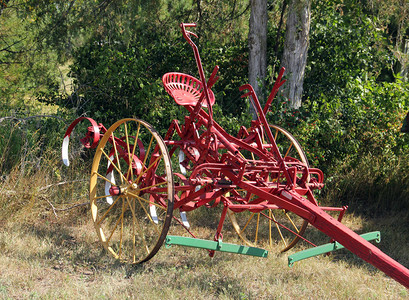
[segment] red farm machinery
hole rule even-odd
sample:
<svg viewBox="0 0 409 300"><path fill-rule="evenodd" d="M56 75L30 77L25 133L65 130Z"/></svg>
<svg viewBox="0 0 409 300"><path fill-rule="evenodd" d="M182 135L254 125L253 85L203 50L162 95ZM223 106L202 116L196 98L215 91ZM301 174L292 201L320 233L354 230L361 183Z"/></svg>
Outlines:
<svg viewBox="0 0 409 300"><path fill-rule="evenodd" d="M83 117L77 119L68 127L63 142L62 153L64 164L69 165L68 145L71 132L79 122L86 121L92 123L81 142L86 148L96 148L90 178L90 207L92 219L99 239L105 249L117 259L131 263L142 263L152 258L164 244L168 247L178 245L207 249L211 257L218 251L266 257L268 245L281 244L281 251L287 251L301 240L308 242L312 247L289 256L289 265L306 258L330 252L344 247L396 280L409 289L409 270L385 254L372 244L371 240L380 240L380 232L375 232L359 235L341 223L346 207L321 207L314 197L314 191L323 187L324 176L320 169L310 167L306 156L297 140L286 130L278 126L268 124L266 114L279 89L286 80L281 80L285 69L281 70L264 107L260 103L251 85L247 84L239 88L244 97L250 97L257 113L257 119L253 120L249 128L242 126L236 136L229 135L214 119L212 107L215 102L215 96L211 89L217 80L218 66L214 68L210 78L206 80L198 50L191 37L198 37L188 29L196 25L181 23L181 29L184 37L193 50L199 73L199 79L183 73L167 73L162 78L165 89L178 105L183 106L188 111L183 124L173 119L165 136L161 137L155 129L145 121L131 118L119 120L108 129L89 118ZM201 207L218 208L219 221L215 232L204 240L192 225L197 217L196 210ZM317 246L304 237L308 223L330 238L329 244ZM238 235L244 245L224 243L222 231L226 219L230 219L230 226Z"/></svg>

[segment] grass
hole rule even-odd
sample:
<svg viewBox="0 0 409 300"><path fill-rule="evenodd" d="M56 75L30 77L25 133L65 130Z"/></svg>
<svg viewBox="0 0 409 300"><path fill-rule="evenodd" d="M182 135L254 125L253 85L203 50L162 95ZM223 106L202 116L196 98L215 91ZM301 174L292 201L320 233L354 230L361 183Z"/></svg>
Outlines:
<svg viewBox="0 0 409 300"><path fill-rule="evenodd" d="M12 221L4 223L0 230L0 299L88 299L164 298L171 299L300 299L310 298L317 299L403 299L409 296L408 290L379 271L345 251L326 257L318 257L299 262L292 268L287 267L287 254L270 253L267 259L218 252L213 259L203 250L173 246L169 249L163 247L155 257L146 264L135 266L123 265L114 260L102 249L93 230L93 226L85 209L79 208L59 215L58 219L50 212L40 220L25 222ZM393 217L376 220L367 220L349 215L346 224L354 223L356 231L371 230L375 227L386 233L380 246L395 258L408 266L409 256L402 248L408 241L408 233L403 230L397 232L401 227L393 221ZM289 253L302 249L304 245L300 245ZM393 239L393 235L406 237L398 240ZM390 250L395 246L400 246L398 250Z"/></svg>
<svg viewBox="0 0 409 300"><path fill-rule="evenodd" d="M267 259L226 253L216 253L215 258L210 258L205 250L173 246L167 250L164 246L152 260L142 265L132 266L122 264L116 261L105 252L99 242L90 218L87 204L88 166L82 160L72 161L70 168L63 168L59 160L59 151L44 154L42 162L29 168L27 164L17 166L0 178L0 299L156 299L160 298L175 299L408 299L409 290L344 249L330 256L322 256L298 262L291 269L287 265L287 256L308 247L302 242L285 254L272 250ZM404 265L409 267L409 254L405 246L409 244L408 214L404 212L387 215L376 214L371 217L360 215L355 211L344 216L343 223L358 233L380 230L382 234L382 241L378 246L386 253ZM210 227L215 225L210 219L218 216L217 212L205 210L202 214L207 221L203 232L210 232ZM329 239L310 227L306 234L324 244ZM231 242L240 243L226 220L225 241L229 237Z"/></svg>
<svg viewBox="0 0 409 300"><path fill-rule="evenodd" d="M358 163L352 166L347 159L336 171L336 175L330 178L331 182L326 189L327 196L330 200L339 199L348 204L352 210L372 215L382 215L387 211L396 211L401 212L406 211L409 216L409 172L408 174L409 163L409 151L402 151L401 155L394 155L390 153L385 153L376 156L371 154L361 157Z"/></svg>

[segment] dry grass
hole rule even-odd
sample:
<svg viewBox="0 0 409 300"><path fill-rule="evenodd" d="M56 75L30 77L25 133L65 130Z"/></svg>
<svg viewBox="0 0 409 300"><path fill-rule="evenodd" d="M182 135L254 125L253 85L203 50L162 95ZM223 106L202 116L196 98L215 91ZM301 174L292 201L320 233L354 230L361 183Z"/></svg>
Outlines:
<svg viewBox="0 0 409 300"><path fill-rule="evenodd" d="M203 250L174 246L169 249L163 247L150 262L137 266L129 266L121 264L114 260L104 251L99 243L90 219L87 205L68 209L75 204L86 202L87 186L87 172L79 172L81 161L67 169L62 169L56 153L50 155L36 170L28 172L21 178L21 168L13 169L0 183L0 299L191 299L404 299L409 297L408 290L347 251L341 251L329 257L318 257L299 262L292 268L287 267L287 256L306 247L302 243L285 255L272 251L267 259L218 252L213 259ZM384 252L409 267L409 254L404 247L409 244L408 219L393 216L372 219L347 214L343 220L346 225L359 233L380 230L383 235L383 241L379 246ZM326 243L328 238L323 238L310 228L309 235ZM206 212L206 218L216 217L217 213ZM229 225L224 237L227 241ZM231 236L236 244L241 242ZM203 228L204 233L210 228ZM212 226L210 221L206 226Z"/></svg>
<svg viewBox="0 0 409 300"><path fill-rule="evenodd" d="M217 253L213 259L203 250L173 246L169 249L164 248L149 262L140 266L129 266L121 264L112 259L101 249L86 212L81 209L59 215L58 220L50 211L47 217L35 223L27 223L14 221L3 224L0 231L0 299L24 299L28 298L49 299L105 299L109 298L120 299L130 298L141 299L155 299L159 298L176 299L335 299L403 299L409 297L409 293L405 288L372 267L345 251L329 257L319 257L297 263L293 268L287 267L287 255L270 253L267 259L223 253ZM349 217L347 223L356 221L361 229L369 229L374 225L362 219ZM392 225L388 222L374 222L382 228ZM398 251L395 255L407 255L398 257L408 262L408 255Z"/></svg>

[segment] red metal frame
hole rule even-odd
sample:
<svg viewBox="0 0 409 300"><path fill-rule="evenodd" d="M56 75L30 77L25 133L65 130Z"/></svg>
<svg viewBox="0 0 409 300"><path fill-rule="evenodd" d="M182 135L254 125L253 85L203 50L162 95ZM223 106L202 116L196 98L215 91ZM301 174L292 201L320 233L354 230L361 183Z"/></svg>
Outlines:
<svg viewBox="0 0 409 300"><path fill-rule="evenodd" d="M178 120L173 120L164 138L165 143L170 147L169 155L173 155L177 149L185 154L185 160L181 163L190 168L191 173L188 178L178 172L173 174L184 181L184 186L176 185L174 209L189 211L203 206L212 207L223 203L223 211L215 235L215 241L222 240L222 230L227 211L238 212L246 211L257 212L267 209L285 209L296 214L330 237L332 241L338 242L361 258L373 265L409 289L409 270L392 259L377 248L341 223L346 207L339 208L319 207L312 190L322 188L324 177L321 170L309 167L299 160L282 157L266 118L268 110L279 89L285 82L282 78L285 69L281 70L263 109L251 85L247 84L239 88L247 91L242 97L251 97L256 108L258 119L253 121L249 129L242 127L238 137L231 136L213 119L212 110L214 95L210 89L217 80L216 74L218 70L217 65L207 82L205 77L198 49L191 36L198 37L186 29L197 25L182 23L180 26L184 37L193 50L200 78L200 88L191 83L193 76L177 73L164 74L163 81L166 89L170 95L174 97L173 90L184 84L183 91L178 97L183 97L183 93L189 93L189 89L196 88L189 97L195 101L184 101L178 98L177 103L182 104L188 111L184 124L180 126ZM95 147L101 135L107 130L90 118L79 118L71 124L66 133L67 137L79 121L86 119L92 122L83 145ZM240 195L239 188L257 196L255 200L249 197ZM245 150L253 154L257 159L247 159L240 153ZM338 221L324 211L340 211ZM121 144L121 140L117 139L111 143ZM171 88L172 78L178 78ZM113 187L112 194L119 193ZM269 138L267 144L263 137ZM182 196L178 196L178 192L182 192ZM200 97L196 92L201 91Z"/></svg>

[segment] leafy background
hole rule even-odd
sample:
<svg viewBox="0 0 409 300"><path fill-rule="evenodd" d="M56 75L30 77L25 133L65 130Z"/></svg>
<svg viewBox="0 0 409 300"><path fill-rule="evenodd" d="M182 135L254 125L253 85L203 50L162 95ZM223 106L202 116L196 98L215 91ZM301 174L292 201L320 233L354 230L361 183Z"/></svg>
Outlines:
<svg viewBox="0 0 409 300"><path fill-rule="evenodd" d="M216 64L220 66L220 79L214 87L216 102L214 109L215 119L234 136L241 125L249 125L248 103L241 99L238 87L247 82L247 41L249 10L249 1L206 0L200 1L176 0L134 1L82 0L70 1L54 0L0 0L0 172L0 224L19 223L38 225L51 220L74 205L78 211L71 217L86 216L87 183L92 151L79 150L70 168L63 168L60 158L60 147L67 125L78 116L92 117L107 127L123 117L136 117L148 121L163 135L172 119L184 120L185 110L174 103L162 88L161 78L164 73L174 71L189 73L197 77L197 71L191 50L181 36L178 23L197 21L198 44L207 76ZM289 109L288 100L279 95L272 105L268 120L285 128L295 135L303 147L312 166L321 168L326 176L326 185L318 196L319 201L333 206L349 205L351 211L365 218L387 218L396 215L401 223L409 226L409 135L400 132L402 121L409 109L409 85L407 77L403 72L409 58L404 53L404 42L409 38L408 1L383 1L313 0L309 48L302 107L297 110ZM268 84L264 87L267 95L279 70L285 31L279 25L283 2L268 1L269 23ZM79 132L73 139L81 137ZM7 247L0 243L0 249Z"/></svg>

